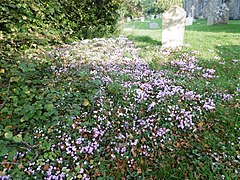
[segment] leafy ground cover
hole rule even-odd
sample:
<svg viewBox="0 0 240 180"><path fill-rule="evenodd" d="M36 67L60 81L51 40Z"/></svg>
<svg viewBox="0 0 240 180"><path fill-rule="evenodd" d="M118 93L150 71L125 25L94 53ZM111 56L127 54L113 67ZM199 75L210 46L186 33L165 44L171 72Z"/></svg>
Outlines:
<svg viewBox="0 0 240 180"><path fill-rule="evenodd" d="M239 93L240 89L239 78L239 51L229 47L228 41L233 34L225 33L226 39L217 44L222 47L231 49L228 55L219 50L219 59L208 55L208 59L204 59L204 54L214 47L212 40L208 40L204 45L209 47L199 52L190 50L202 50L194 45L178 51L162 50L158 46L155 34L151 32L152 36L146 36L144 41L138 41L139 37L134 34L130 37L134 42L122 36L118 38L86 40L52 47L46 50L29 50L19 58L14 69L10 70L5 68L4 63L1 69L1 80L9 79L8 83L3 83L0 117L1 123L1 164L0 171L1 175L10 176L15 179L122 179L238 179L239 175L240 156L239 149L240 140L239 133ZM238 46L236 38L231 41L233 47ZM11 71L11 77L6 77L6 71ZM186 33L195 32L194 27ZM163 64L161 60L168 61ZM148 30L154 32L160 30ZM197 40L197 36L191 36ZM237 29L235 34L239 33Z"/></svg>

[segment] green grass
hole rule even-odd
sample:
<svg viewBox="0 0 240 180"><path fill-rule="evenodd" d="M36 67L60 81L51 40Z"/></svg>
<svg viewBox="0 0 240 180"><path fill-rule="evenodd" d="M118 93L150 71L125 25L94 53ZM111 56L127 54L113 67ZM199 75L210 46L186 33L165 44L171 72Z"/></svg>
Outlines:
<svg viewBox="0 0 240 180"><path fill-rule="evenodd" d="M240 58L240 35L239 37L240 29L240 21L234 20L230 21L228 25L219 25L207 26L206 20L198 20L191 26L187 26L185 30L185 45L189 45L191 47L184 47L183 50L189 51L193 50L197 50L199 53L198 58L206 60L213 60L219 57L223 60L230 60ZM147 22L141 22L137 21L126 23L121 26L122 34L126 36L135 41L137 46L145 48L149 46L155 48L156 45L161 45L161 20L159 19L153 20L158 23L160 27L160 29L153 30L148 28L148 23L152 21L147 19ZM126 31L125 27L126 28L133 28L130 30Z"/></svg>
<svg viewBox="0 0 240 180"><path fill-rule="evenodd" d="M200 93L206 92L210 93L223 92L231 94L237 94L230 102L218 102L215 113L210 115L206 114L206 119L203 130L194 137L186 138L186 142L181 146L173 151L173 153L167 151L168 155L162 155L167 159L164 159L163 165L156 165L153 175L161 179L184 179L187 177L191 179L219 179L224 176L227 179L238 179L234 173L235 169L230 167L235 165L239 167L239 162L233 161L236 151L239 155L239 141L235 141L235 143L231 143L231 140L239 138L240 116L239 105L240 101L238 92L235 89L240 86L240 34L240 20L232 20L226 25L218 25L208 26L206 20L197 20L193 25L185 27L185 46L179 50L173 51L169 55L164 55L161 50L161 29L154 30L150 30L147 25L148 22L133 22L127 23L122 26L122 34L128 37L135 42L136 46L143 49L139 52L146 60L147 58L154 69L163 69L168 68L163 63L171 60L178 59L181 54L195 51L195 55L198 60L198 64L206 68L215 69L218 77L208 82L199 78L189 81L180 81L183 86ZM226 161L219 160L220 163L216 165L216 171L212 171L214 158L218 158L219 154L225 154L227 158L232 157ZM216 157L210 158L206 156L211 152L215 152ZM123 30L126 28L133 28L129 31ZM176 158L181 159L176 163ZM155 21L161 23L160 19ZM239 173L239 168L236 169ZM176 164L171 166L170 164Z"/></svg>

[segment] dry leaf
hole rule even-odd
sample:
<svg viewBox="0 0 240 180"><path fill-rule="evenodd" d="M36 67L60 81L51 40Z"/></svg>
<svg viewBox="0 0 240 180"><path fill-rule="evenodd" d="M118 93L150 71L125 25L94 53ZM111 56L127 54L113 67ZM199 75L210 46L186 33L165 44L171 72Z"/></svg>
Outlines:
<svg viewBox="0 0 240 180"><path fill-rule="evenodd" d="M199 122L198 124L198 128L202 128L202 127L204 124L204 122Z"/></svg>
<svg viewBox="0 0 240 180"><path fill-rule="evenodd" d="M18 165L19 170L20 169L23 169L24 167L22 163Z"/></svg>
<svg viewBox="0 0 240 180"><path fill-rule="evenodd" d="M142 172L141 168L137 168L137 173L139 174L143 173Z"/></svg>

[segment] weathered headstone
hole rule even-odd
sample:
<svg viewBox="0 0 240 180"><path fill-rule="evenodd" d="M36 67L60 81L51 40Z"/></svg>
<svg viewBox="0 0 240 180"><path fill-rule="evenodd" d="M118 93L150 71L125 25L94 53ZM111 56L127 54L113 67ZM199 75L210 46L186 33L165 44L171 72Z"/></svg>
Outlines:
<svg viewBox="0 0 240 180"><path fill-rule="evenodd" d="M150 22L149 24L149 28L152 29L158 29L159 27L158 23L154 22Z"/></svg>
<svg viewBox="0 0 240 180"><path fill-rule="evenodd" d="M193 23L193 17L188 17L187 16L185 25L188 26L192 25Z"/></svg>
<svg viewBox="0 0 240 180"><path fill-rule="evenodd" d="M214 11L214 24L228 24L229 20L229 10L226 4L224 3L217 7L217 10Z"/></svg>
<svg viewBox="0 0 240 180"><path fill-rule="evenodd" d="M180 46L184 45L183 44L185 27L186 16L186 12L183 9L178 6L174 5L175 6L171 6L171 7L168 11L163 14L162 23L162 47L165 48L172 48Z"/></svg>
<svg viewBox="0 0 240 180"><path fill-rule="evenodd" d="M155 17L155 15L151 15L151 16L152 21Z"/></svg>
<svg viewBox="0 0 240 180"><path fill-rule="evenodd" d="M140 17L140 21L143 22L144 22L145 18L144 17Z"/></svg>
<svg viewBox="0 0 240 180"><path fill-rule="evenodd" d="M207 25L222 24L227 24L229 20L229 10L226 4L224 3L219 6L215 7L215 9L211 9L213 10L208 13L208 18Z"/></svg>
<svg viewBox="0 0 240 180"><path fill-rule="evenodd" d="M207 25L213 25L214 19L213 20L213 15L209 14L207 20Z"/></svg>
<svg viewBox="0 0 240 180"><path fill-rule="evenodd" d="M131 18L129 17L127 17L127 22L130 22L131 20Z"/></svg>

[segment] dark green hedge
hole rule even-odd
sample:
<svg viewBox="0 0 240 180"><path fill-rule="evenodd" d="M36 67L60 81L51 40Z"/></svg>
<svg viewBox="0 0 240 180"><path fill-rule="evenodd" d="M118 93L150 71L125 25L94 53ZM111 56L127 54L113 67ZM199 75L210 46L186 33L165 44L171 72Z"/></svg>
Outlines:
<svg viewBox="0 0 240 180"><path fill-rule="evenodd" d="M34 142L31 135L33 131L33 127L46 125L58 120L62 115L71 113L71 109L56 111L54 105L58 101L57 92L51 84L54 77L55 77L50 68L53 65L63 66L61 59L52 59L43 53L49 45L54 45L59 43L88 38L101 37L111 35L115 30L118 17L118 10L121 3L120 0L0 0L0 162L13 162L13 166L8 166L8 174L10 173L14 179L31 179L30 177L24 178L27 174L22 171L22 168L17 167L14 157L18 151L22 151L39 142ZM5 172L6 168L5 164L0 164L0 174ZM77 100L82 102L85 97L85 91ZM29 155L29 160L33 159L37 154ZM23 164L28 162L22 159L18 162ZM30 55L29 52L35 52ZM61 92L65 92L64 88Z"/></svg>
<svg viewBox="0 0 240 180"><path fill-rule="evenodd" d="M121 3L120 0L1 0L0 5L0 32L11 34L23 44L35 42L36 43L44 43L44 40L50 41L61 41L59 40L67 41L72 38L84 39L88 38L101 37L111 34L115 31L116 25L118 18L118 10ZM18 39L20 35L22 38Z"/></svg>

